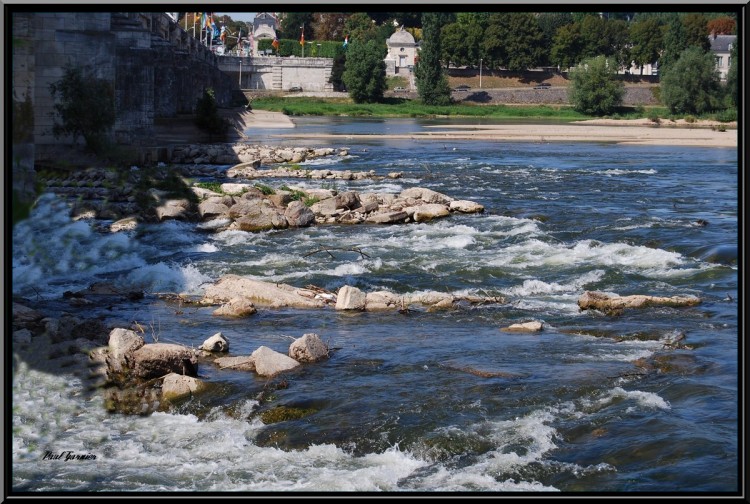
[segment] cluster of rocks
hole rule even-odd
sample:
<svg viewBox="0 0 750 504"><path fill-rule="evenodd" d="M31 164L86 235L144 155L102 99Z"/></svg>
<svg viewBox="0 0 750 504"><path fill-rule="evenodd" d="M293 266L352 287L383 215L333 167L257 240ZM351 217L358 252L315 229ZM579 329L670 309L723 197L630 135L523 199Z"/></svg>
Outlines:
<svg viewBox="0 0 750 504"><path fill-rule="evenodd" d="M198 187L193 188L197 196L203 200L198 205L199 218L203 221L218 221L224 224L216 226L216 230L231 229L253 232L292 227L304 227L314 224L390 224L416 222L424 222L458 213L479 213L485 209L482 205L471 201L454 199L441 193L423 188L409 188L398 194L380 193L359 193L355 191L338 192L326 189L298 190L291 188L266 195L259 189L249 184L221 184L222 194ZM155 210L159 219L189 219L191 214L188 200L167 200Z"/></svg>
<svg viewBox="0 0 750 504"><path fill-rule="evenodd" d="M377 291L366 293L355 287L347 285L340 288L335 294L313 286L299 288L286 284L259 281L236 275L225 275L216 282L206 287L199 304L220 307L213 311L214 315L241 317L251 315L257 311L256 306L267 308L295 308L310 309L331 306L340 311L397 311L406 312L412 309L419 308L430 310L451 309L462 303L473 305L486 304L502 304L506 300L500 296L483 296L461 295L432 291L404 294L398 294L387 291Z"/></svg>
<svg viewBox="0 0 750 504"><path fill-rule="evenodd" d="M239 163L246 163L257 162L262 164L289 163L299 163L309 160L332 155L348 156L348 149L289 147L262 145L256 145L245 143L235 143L233 144L194 144L176 145L171 148L170 161L177 164L198 164L235 165Z"/></svg>
<svg viewBox="0 0 750 504"><path fill-rule="evenodd" d="M381 180L386 178L395 179L402 178L403 172L391 172L385 177L376 175L375 171L371 170L366 172L360 171L323 169L302 169L301 167L290 165L282 165L269 169L261 170L259 161L239 164L227 170L226 175L229 178L258 179L261 178L290 178L348 180L362 180L366 179Z"/></svg>
<svg viewBox="0 0 750 504"><path fill-rule="evenodd" d="M679 307L688 306L695 306L701 303L700 298L693 296L680 296L664 297L645 295L638 295L622 296L615 294L609 294L597 291L586 291L578 298L578 305L581 310L587 310L591 309L614 315L621 314L625 308L644 308L656 306Z"/></svg>
<svg viewBox="0 0 750 504"><path fill-rule="evenodd" d="M210 383L198 378L199 361L220 368L254 372L260 376L269 378L298 367L303 363L317 362L328 357L330 348L315 333L308 333L292 342L286 355L262 345L248 356L222 356L229 351L229 343L220 331L207 339L196 349L183 345L168 343L146 343L142 335L132 329L116 328L110 332L107 346L96 348L89 352L95 376L99 378L99 385L105 388L107 409L129 413L145 413L158 409L160 405L210 390Z"/></svg>

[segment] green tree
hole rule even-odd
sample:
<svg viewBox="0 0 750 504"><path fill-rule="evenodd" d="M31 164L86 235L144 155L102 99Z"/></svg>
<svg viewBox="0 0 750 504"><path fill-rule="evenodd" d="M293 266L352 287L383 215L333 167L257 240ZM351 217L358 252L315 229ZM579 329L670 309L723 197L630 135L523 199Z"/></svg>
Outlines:
<svg viewBox="0 0 750 504"><path fill-rule="evenodd" d="M608 39L609 51L605 53L605 56L611 56L620 67L630 67L631 59L631 47L629 33L629 25L626 21L619 19L610 19L607 23L607 27L606 31Z"/></svg>
<svg viewBox="0 0 750 504"><path fill-rule="evenodd" d="M341 46L336 49L336 53L334 57L329 81L333 86L335 91L341 91L344 86L343 79L343 74L345 70L346 60L346 49Z"/></svg>
<svg viewBox="0 0 750 504"><path fill-rule="evenodd" d="M315 36L313 29L313 13L309 12L288 12L282 14L279 30L284 38L291 39L295 39L299 40L302 33L301 27L304 26L304 34L306 40L313 40Z"/></svg>
<svg viewBox="0 0 750 504"><path fill-rule="evenodd" d="M551 63L559 65L563 70L574 66L582 59L582 42L580 34L580 25L577 23L562 26L556 33L550 53Z"/></svg>
<svg viewBox="0 0 750 504"><path fill-rule="evenodd" d="M736 40L731 49L730 54L730 66L727 74L726 87L729 106L734 107L738 106L738 97L739 89L738 80L737 47L739 40Z"/></svg>
<svg viewBox="0 0 750 504"><path fill-rule="evenodd" d="M342 78L351 98L357 103L367 103L381 101L385 90L387 87L385 73L385 64L384 60L386 49L383 45L374 40L363 42L356 40L348 45L345 68Z"/></svg>
<svg viewBox="0 0 750 504"><path fill-rule="evenodd" d="M642 75L644 65L653 63L657 61L663 44L663 39L661 25L657 17L649 17L638 21L634 21L630 27L630 39L632 44L631 53L632 59L640 68L640 74Z"/></svg>
<svg viewBox="0 0 750 504"><path fill-rule="evenodd" d="M692 46L683 51L678 60L664 72L661 81L661 101L668 107L672 113L681 114L700 114L719 109L721 92L719 77L713 55L704 51L700 47Z"/></svg>
<svg viewBox="0 0 750 504"><path fill-rule="evenodd" d="M455 22L465 27L471 27L469 26L479 27L483 31L489 24L490 12L460 12L456 14L456 20Z"/></svg>
<svg viewBox="0 0 750 504"><path fill-rule="evenodd" d="M582 56L585 58L592 58L599 55L609 55L611 50L607 29L607 21L597 15L586 15L580 23L580 35L582 39Z"/></svg>
<svg viewBox="0 0 750 504"><path fill-rule="evenodd" d="M444 18L440 13L426 12L422 16L423 24L423 39L420 53L415 68L415 73L418 93L423 103L429 105L448 105L451 101L450 89L440 60L441 54L441 48L440 31Z"/></svg>
<svg viewBox="0 0 750 504"><path fill-rule="evenodd" d="M543 40L543 35L534 15L530 13L496 13L491 15L489 25L485 31L483 49L489 60L491 65L496 67L501 66L513 71L523 71L539 64L543 54L542 46Z"/></svg>
<svg viewBox="0 0 750 504"><path fill-rule="evenodd" d="M687 41L683 24L681 20L677 14L673 14L669 19L664 28L663 47L662 55L659 62L660 70L663 74L672 64L676 62L683 50L687 48Z"/></svg>
<svg viewBox="0 0 750 504"><path fill-rule="evenodd" d="M502 42L504 46L506 55L504 66L511 71L523 71L536 66L541 62L543 53L542 45L543 41L543 35L534 14L530 13L508 13L502 17L503 21L503 37Z"/></svg>
<svg viewBox="0 0 750 504"><path fill-rule="evenodd" d="M348 17L344 24L344 29L347 34L349 34L350 42L355 40L364 42L375 37L377 30L377 26L369 16L363 12L357 12Z"/></svg>
<svg viewBox="0 0 750 504"><path fill-rule="evenodd" d="M614 61L603 56L598 56L586 60L575 68L571 73L571 85L569 89L570 100L576 111L590 115L606 115L611 113L621 106L625 90L623 83L616 78L616 65Z"/></svg>
<svg viewBox="0 0 750 504"><path fill-rule="evenodd" d="M441 33L442 60L448 63L452 63L457 66L477 66L481 56L480 47L483 36L482 28L478 25L466 25L456 22L443 26Z"/></svg>
<svg viewBox="0 0 750 504"><path fill-rule="evenodd" d="M542 58L542 65L548 65L554 63L551 53L551 49L553 45L555 36L560 28L573 23L573 19L571 13L560 12L556 13L542 13L537 17L537 21L542 34L543 40L542 45L543 49Z"/></svg>
<svg viewBox="0 0 750 504"><path fill-rule="evenodd" d="M50 85L50 91L56 102L53 108L61 122L55 121L52 131L55 137L71 135L75 144L79 137L83 138L88 149L96 153L101 153L106 146L108 133L116 121L114 93L114 88L110 82L84 73L83 69L79 67L68 67L64 72L63 77Z"/></svg>
<svg viewBox="0 0 750 504"><path fill-rule="evenodd" d="M220 117L214 91L211 87L204 89L202 97L198 99L195 112L195 123L198 128L207 132L210 138L215 135L222 136L228 131L229 125L226 119Z"/></svg>
<svg viewBox="0 0 750 504"><path fill-rule="evenodd" d="M691 13L685 15L682 20L683 22L687 47L696 46L700 48L704 51L710 51L710 41L708 37L709 33L708 28L708 20L706 16L700 13Z"/></svg>

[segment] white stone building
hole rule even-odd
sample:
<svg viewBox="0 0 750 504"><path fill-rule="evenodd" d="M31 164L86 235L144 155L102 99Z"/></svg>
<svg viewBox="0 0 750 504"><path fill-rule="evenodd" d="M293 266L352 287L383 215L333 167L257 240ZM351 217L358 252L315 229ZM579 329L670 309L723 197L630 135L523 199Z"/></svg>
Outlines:
<svg viewBox="0 0 750 504"><path fill-rule="evenodd" d="M415 60L419 47L411 33L405 30L402 25L387 41L388 52L384 60L386 64L386 76L403 76L409 78L413 71Z"/></svg>
<svg viewBox="0 0 750 504"><path fill-rule="evenodd" d="M719 73L721 81L726 81L728 71L731 64L731 51L733 46L736 42L736 35L712 35L709 37L711 45L711 50L714 54L716 62L716 68Z"/></svg>

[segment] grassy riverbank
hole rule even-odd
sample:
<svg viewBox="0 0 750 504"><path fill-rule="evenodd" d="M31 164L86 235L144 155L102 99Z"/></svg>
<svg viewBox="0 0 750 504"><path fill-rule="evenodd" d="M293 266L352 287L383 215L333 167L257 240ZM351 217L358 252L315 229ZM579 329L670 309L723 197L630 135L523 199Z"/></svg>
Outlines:
<svg viewBox="0 0 750 504"><path fill-rule="evenodd" d="M523 118L528 119L546 119L564 121L573 121L590 119L590 117L576 112L571 106L535 105L524 106L516 105L479 105L459 103L448 106L433 106L423 105L419 101L402 98L385 98L383 103L357 104L349 99L316 98L308 97L260 97L253 102L254 108L279 112L292 116L315 115L330 116L408 117L481 117L503 119ZM643 117L644 112L642 108L623 107L620 117L627 118Z"/></svg>
<svg viewBox="0 0 750 504"><path fill-rule="evenodd" d="M347 98L291 97L270 96L256 98L253 103L253 109L281 112L288 116L303 116L307 115L322 116L377 117L437 117L511 119L540 119L564 122L587 120L595 118L576 112L570 105L486 105L466 103L457 103L447 106L427 106L414 99L386 97L381 103L357 104ZM628 120L641 119L649 119L658 124L659 120L674 121L681 119L691 122L702 120L729 122L736 120L736 114L729 114L725 111L701 115L696 117L671 114L667 108L662 106L645 106L629 107L623 106L615 113L603 118Z"/></svg>

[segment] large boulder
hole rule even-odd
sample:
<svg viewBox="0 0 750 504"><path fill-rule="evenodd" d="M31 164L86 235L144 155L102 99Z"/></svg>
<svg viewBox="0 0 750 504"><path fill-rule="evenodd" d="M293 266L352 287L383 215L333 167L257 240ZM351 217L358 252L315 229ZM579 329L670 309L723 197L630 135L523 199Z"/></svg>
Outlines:
<svg viewBox="0 0 750 504"><path fill-rule="evenodd" d="M213 197L199 203L198 208L198 213L203 220L211 220L216 218L228 216L229 214L229 207L224 203L222 198Z"/></svg>
<svg viewBox="0 0 750 504"><path fill-rule="evenodd" d="M420 205L416 207L412 218L417 222L425 222L437 218L444 217L450 215L450 212L447 206L443 204L432 203L428 204Z"/></svg>
<svg viewBox="0 0 750 504"><path fill-rule="evenodd" d="M155 208L156 215L159 221L163 221L169 219L181 220L189 218L190 206L190 202L186 199L170 199Z"/></svg>
<svg viewBox="0 0 750 504"><path fill-rule="evenodd" d="M408 296L405 296L407 304L413 303L422 305L433 308L451 308L456 300L452 294L433 291L427 291L425 292L415 293Z"/></svg>
<svg viewBox="0 0 750 504"><path fill-rule="evenodd" d="M578 303L580 310L593 309L610 313L616 313L620 312L626 308L643 308L655 306L668 306L672 307L693 306L700 304L701 300L693 296L683 296L661 297L645 295L640 295L620 296L616 294L609 294L597 291L587 291L579 297Z"/></svg>
<svg viewBox="0 0 750 504"><path fill-rule="evenodd" d="M391 211L389 212L384 212L372 213L367 216L366 222L370 223L379 224L385 224L402 223L407 220L409 216L406 212L400 211Z"/></svg>
<svg viewBox="0 0 750 504"><path fill-rule="evenodd" d="M257 374L261 376L271 377L283 372L296 368L300 365L297 361L285 355L275 351L265 346L261 346L252 353L251 355L254 360Z"/></svg>
<svg viewBox="0 0 750 504"><path fill-rule="evenodd" d="M191 376L197 376L197 358L193 349L177 344L156 343L144 345L133 353L133 369L135 376L145 379L160 377L171 372Z"/></svg>
<svg viewBox="0 0 750 504"><path fill-rule="evenodd" d="M484 208L481 204L467 200L455 200L450 202L449 210L462 213L480 213L484 211Z"/></svg>
<svg viewBox="0 0 750 504"><path fill-rule="evenodd" d="M214 360L214 364L218 365L222 369L229 369L247 371L255 371L255 359L251 356L235 356L233 357L221 357Z"/></svg>
<svg viewBox="0 0 750 504"><path fill-rule="evenodd" d="M230 300L212 312L214 316L239 317L245 317L257 313L257 309L251 300L245 297L237 297Z"/></svg>
<svg viewBox="0 0 750 504"><path fill-rule="evenodd" d="M206 388L206 384L198 378L172 373L165 376L162 385L162 397L164 400L171 401L199 393Z"/></svg>
<svg viewBox="0 0 750 504"><path fill-rule="evenodd" d="M410 198L420 200L425 203L435 203L447 205L454 199L441 193L429 189L416 187L417 188L410 188L402 191L398 196L401 199L406 200Z"/></svg>
<svg viewBox="0 0 750 504"><path fill-rule="evenodd" d="M108 362L110 369L115 372L121 372L127 365L127 360L130 359L133 353L145 345L145 342L142 336L131 330L122 328L115 328L110 332L108 346L109 357Z"/></svg>
<svg viewBox="0 0 750 504"><path fill-rule="evenodd" d="M210 352L227 352L229 349L229 343L220 331L206 340L200 345L199 349Z"/></svg>
<svg viewBox="0 0 750 504"><path fill-rule="evenodd" d="M366 302L365 307L366 311L385 311L398 310L406 307L405 300L403 296L386 291L374 291L366 294Z"/></svg>
<svg viewBox="0 0 750 504"><path fill-rule="evenodd" d="M308 333L297 339L290 345L288 355L295 360L299 362L315 362L328 357L328 347L320 338L316 333Z"/></svg>
<svg viewBox="0 0 750 504"><path fill-rule="evenodd" d="M336 310L356 310L361 311L365 309L366 301L366 294L357 288L348 285L340 288L337 295L337 299L335 307Z"/></svg>
<svg viewBox="0 0 750 504"><path fill-rule="evenodd" d="M302 308L320 308L325 306L325 302L320 299L315 299L316 292L306 289L299 289L289 285L259 281L246 278L236 275L225 275L214 284L207 287L204 292L202 303L207 304L214 304L228 301L234 298L244 297L249 299L257 306L261 306L279 308L283 307Z"/></svg>
<svg viewBox="0 0 750 504"><path fill-rule="evenodd" d="M306 206L303 202L298 200L290 203L285 210L284 216L287 220L289 227L305 227L309 226L315 222L315 215L311 209Z"/></svg>
<svg viewBox="0 0 750 504"><path fill-rule="evenodd" d="M13 325L21 328L32 327L40 324L45 315L41 312L14 302L12 306L13 321Z"/></svg>

